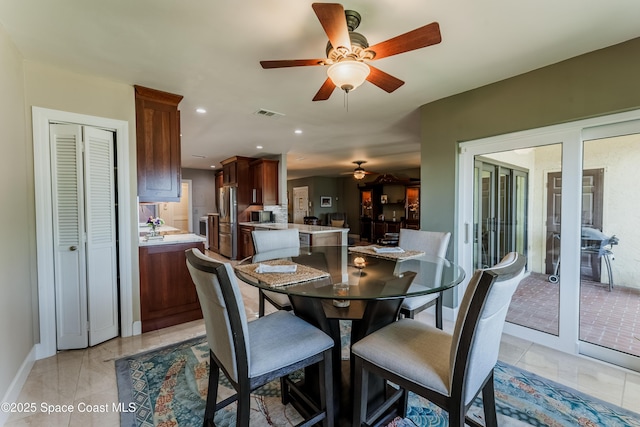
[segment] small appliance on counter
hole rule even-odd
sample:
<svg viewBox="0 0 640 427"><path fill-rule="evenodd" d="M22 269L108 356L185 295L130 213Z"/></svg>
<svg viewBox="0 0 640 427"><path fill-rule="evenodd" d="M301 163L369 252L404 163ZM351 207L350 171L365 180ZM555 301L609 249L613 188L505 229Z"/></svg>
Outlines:
<svg viewBox="0 0 640 427"><path fill-rule="evenodd" d="M260 210L258 211L252 211L251 214L251 222L268 223L273 223L274 219L273 212L269 211Z"/></svg>

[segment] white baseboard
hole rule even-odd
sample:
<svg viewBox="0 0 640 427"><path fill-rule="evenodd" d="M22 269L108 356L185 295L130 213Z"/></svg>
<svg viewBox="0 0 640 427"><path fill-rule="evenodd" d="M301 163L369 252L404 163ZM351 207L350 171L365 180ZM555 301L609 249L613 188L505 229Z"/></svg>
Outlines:
<svg viewBox="0 0 640 427"><path fill-rule="evenodd" d="M1 402L16 402L36 359L36 348L34 345L23 362L10 385ZM10 414L9 412L0 411L0 426L4 425L8 419Z"/></svg>

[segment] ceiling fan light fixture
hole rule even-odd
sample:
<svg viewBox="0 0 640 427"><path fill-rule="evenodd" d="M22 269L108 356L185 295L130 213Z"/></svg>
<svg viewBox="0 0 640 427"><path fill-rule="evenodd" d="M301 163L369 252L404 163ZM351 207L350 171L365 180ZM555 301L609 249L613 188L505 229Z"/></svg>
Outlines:
<svg viewBox="0 0 640 427"><path fill-rule="evenodd" d="M362 163L366 163L366 161L354 161L353 163L357 164L357 166L354 170L353 175L356 180L360 180L364 178L366 176L366 172L365 171L361 166Z"/></svg>
<svg viewBox="0 0 640 427"><path fill-rule="evenodd" d="M364 82L370 73L370 68L363 62L352 60L344 60L330 66L327 71L328 76L332 81L334 85L347 92L354 90Z"/></svg>

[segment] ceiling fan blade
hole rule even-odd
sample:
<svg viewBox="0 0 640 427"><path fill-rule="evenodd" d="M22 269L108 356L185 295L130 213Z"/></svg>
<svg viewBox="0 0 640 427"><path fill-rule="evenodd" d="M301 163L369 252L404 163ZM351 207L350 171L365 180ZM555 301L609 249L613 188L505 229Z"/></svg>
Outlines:
<svg viewBox="0 0 640 427"><path fill-rule="evenodd" d="M375 60L402 53L440 43L441 36L438 22L434 22L424 26L369 47L367 50L375 52Z"/></svg>
<svg viewBox="0 0 640 427"><path fill-rule="evenodd" d="M288 67L309 66L325 65L325 59L304 59L300 60L275 60L259 61L263 69L282 68Z"/></svg>
<svg viewBox="0 0 640 427"><path fill-rule="evenodd" d="M341 46L351 49L351 42L347 25L344 9L342 5L334 3L313 3L312 7L318 18L333 47L337 48Z"/></svg>
<svg viewBox="0 0 640 427"><path fill-rule="evenodd" d="M393 92L405 83L405 82L368 64L370 69L370 73L366 80L370 82L389 93Z"/></svg>
<svg viewBox="0 0 640 427"><path fill-rule="evenodd" d="M316 94L313 99L313 101L317 101L326 100L329 98L336 87L334 83L332 82L330 78L327 78L319 90Z"/></svg>

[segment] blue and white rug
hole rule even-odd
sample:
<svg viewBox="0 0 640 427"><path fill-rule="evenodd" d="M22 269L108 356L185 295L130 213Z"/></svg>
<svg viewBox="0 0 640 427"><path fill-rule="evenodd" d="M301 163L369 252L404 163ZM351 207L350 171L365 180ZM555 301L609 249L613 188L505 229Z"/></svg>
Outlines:
<svg viewBox="0 0 640 427"><path fill-rule="evenodd" d="M119 400L126 406L134 402L135 412L121 414L121 426L142 427L181 427L201 425L207 391L208 369L208 348L205 336L152 351L116 360ZM640 415L600 400L518 368L499 362L495 371L496 401L500 427L531 425L538 426L611 426L640 427ZM253 393L251 426L279 426L294 425L302 420L292 407L281 405L279 397L279 382L275 381ZM447 413L419 397L411 394L407 419L394 421L390 426L448 426ZM235 404L216 413L215 421L217 426L235 426ZM470 411L470 416L484 424L481 401L477 399ZM231 393L230 385L221 377L219 391L220 399Z"/></svg>

